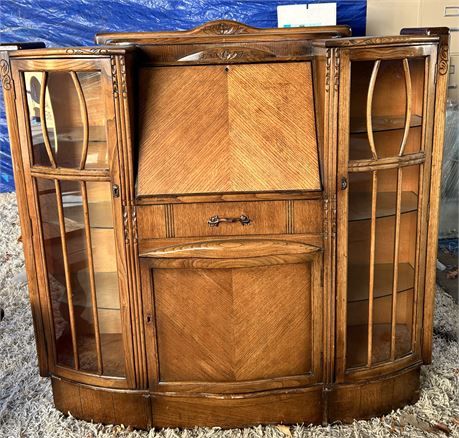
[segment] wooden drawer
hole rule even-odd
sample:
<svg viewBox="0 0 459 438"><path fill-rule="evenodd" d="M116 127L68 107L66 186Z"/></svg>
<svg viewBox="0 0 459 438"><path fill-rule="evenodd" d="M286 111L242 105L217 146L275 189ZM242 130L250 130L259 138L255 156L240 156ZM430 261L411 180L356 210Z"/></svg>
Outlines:
<svg viewBox="0 0 459 438"><path fill-rule="evenodd" d="M322 232L322 200L308 200L239 202L204 203L153 205L137 206L138 235L140 239L183 237L249 235L268 235L301 233L302 234L317 234ZM242 214L250 220L250 224L244 225L239 222L221 222L216 226L210 226L208 222L213 217L217 216L221 220L229 218L240 218Z"/></svg>

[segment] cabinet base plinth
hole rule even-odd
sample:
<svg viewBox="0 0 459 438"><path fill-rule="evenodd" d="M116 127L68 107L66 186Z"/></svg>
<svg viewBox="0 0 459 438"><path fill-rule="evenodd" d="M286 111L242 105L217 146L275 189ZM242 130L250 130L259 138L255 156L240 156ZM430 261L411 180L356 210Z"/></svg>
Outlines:
<svg viewBox="0 0 459 438"><path fill-rule="evenodd" d="M419 398L420 372L420 367L408 370L392 376L386 376L367 382L359 384L344 384L335 386L328 399L328 422L341 421L348 423L356 419L365 419L390 413L392 410L397 409L416 402Z"/></svg>
<svg viewBox="0 0 459 438"><path fill-rule="evenodd" d="M147 430L152 427L192 427L199 426L240 427L261 424L322 424L324 417L324 412L328 412L328 422L340 421L351 422L355 419L361 419L387 414L392 410L414 402L419 398L419 376L420 368L416 368L391 376L359 384L345 384L335 385L325 398L322 385L300 389L284 390L244 394L207 395L199 394L163 394L132 390L120 390L96 387L73 382L52 376L53 395L56 408L66 414L71 413L75 418L108 424L121 424Z"/></svg>

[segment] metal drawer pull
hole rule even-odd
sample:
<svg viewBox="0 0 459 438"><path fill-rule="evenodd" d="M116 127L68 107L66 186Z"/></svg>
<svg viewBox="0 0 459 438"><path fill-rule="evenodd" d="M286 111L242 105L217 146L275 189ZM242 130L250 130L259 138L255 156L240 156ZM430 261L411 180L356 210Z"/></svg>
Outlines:
<svg viewBox="0 0 459 438"><path fill-rule="evenodd" d="M251 219L247 216L243 214L240 215L242 216L235 218L221 218L217 215L212 216L207 222L210 227L218 227L220 223L224 222L231 223L240 222L241 225L248 225L251 223Z"/></svg>

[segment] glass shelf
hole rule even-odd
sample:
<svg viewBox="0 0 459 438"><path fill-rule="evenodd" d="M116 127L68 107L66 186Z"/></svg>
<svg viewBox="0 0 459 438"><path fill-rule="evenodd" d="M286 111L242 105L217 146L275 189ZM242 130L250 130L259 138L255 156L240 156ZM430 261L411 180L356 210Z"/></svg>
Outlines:
<svg viewBox="0 0 459 438"><path fill-rule="evenodd" d="M352 192L349 197L349 222L371 219L371 193L365 192ZM377 197L377 202L376 217L379 218L387 217L395 215L396 196L396 192L378 192ZM411 191L406 191L401 193L401 214L417 210L418 202L417 194Z"/></svg>
<svg viewBox="0 0 459 438"><path fill-rule="evenodd" d="M348 302L352 302L368 300L369 265L348 265ZM392 294L393 268L393 264L389 263L380 263L374 265L374 298L380 298ZM414 288L414 268L408 263L400 263L398 266L398 283L397 292L401 292L410 289Z"/></svg>
<svg viewBox="0 0 459 438"><path fill-rule="evenodd" d="M404 129L405 123L405 116L372 116L372 124L373 132L387 131L400 129ZM367 121L366 117L350 117L350 134L367 133ZM418 115L412 115L410 121L410 128L418 127L422 126L422 117Z"/></svg>

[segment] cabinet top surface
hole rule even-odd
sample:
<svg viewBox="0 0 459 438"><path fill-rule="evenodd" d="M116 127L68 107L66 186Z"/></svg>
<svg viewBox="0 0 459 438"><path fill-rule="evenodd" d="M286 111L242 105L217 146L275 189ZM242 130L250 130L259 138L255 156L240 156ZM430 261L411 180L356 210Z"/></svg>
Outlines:
<svg viewBox="0 0 459 438"><path fill-rule="evenodd" d="M0 51L8 51L10 57L50 57L103 56L122 55L137 49L146 50L150 47L159 46L158 49L165 46L192 45L202 46L216 44L226 45L262 42L294 42L294 44L305 44L304 50L308 51L305 47L340 48L365 47L383 45L393 45L434 44L448 37L449 29L445 27L415 28L402 29L401 34L393 36L377 36L351 37L352 33L351 28L346 25L308 27L292 28L255 28L239 22L228 20L218 20L209 22L190 30L178 31L132 32L98 33L95 37L96 46L84 47L44 48L44 43L6 43L0 45Z"/></svg>

